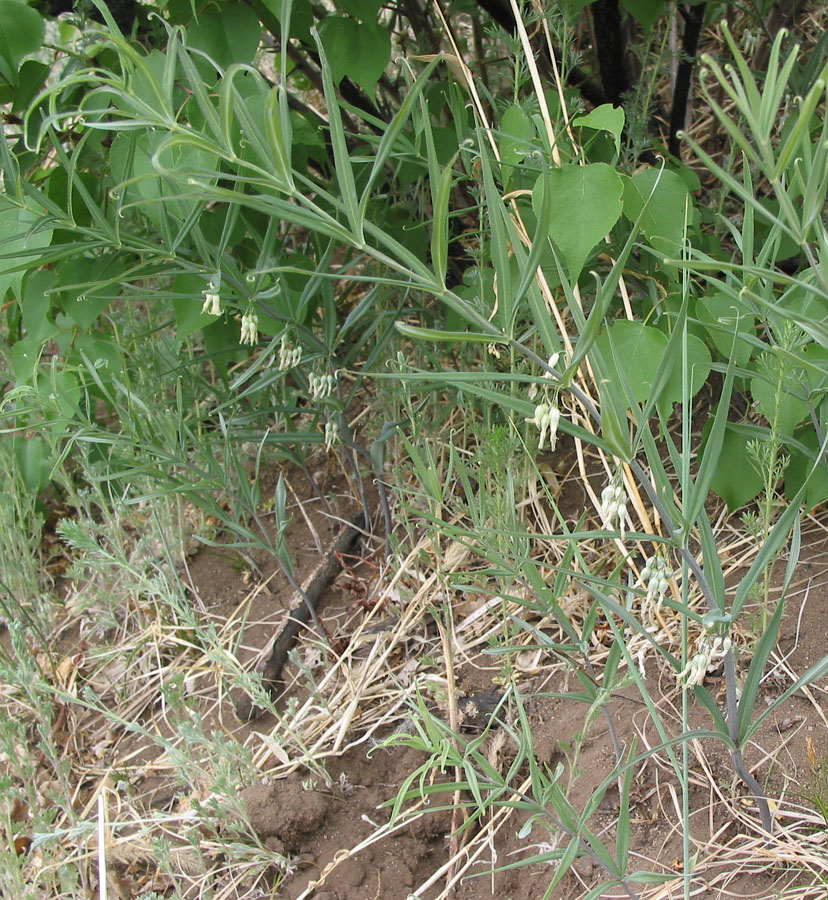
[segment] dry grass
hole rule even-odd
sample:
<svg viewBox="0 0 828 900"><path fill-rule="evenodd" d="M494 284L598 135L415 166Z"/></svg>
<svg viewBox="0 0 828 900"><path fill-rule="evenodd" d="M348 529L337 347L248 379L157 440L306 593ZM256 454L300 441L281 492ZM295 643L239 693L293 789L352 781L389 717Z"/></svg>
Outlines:
<svg viewBox="0 0 828 900"><path fill-rule="evenodd" d="M293 863L259 844L234 790L255 781L280 779L293 772L325 773L329 761L357 748L367 749L410 720L416 695L440 696L446 719L457 726L457 666L492 666L483 651L501 641L509 615L520 615L552 640L564 639L552 618L535 615L521 604L526 588L514 582L511 601L502 601L492 587L476 595L455 591L450 580L459 572L470 576L488 564L474 536L446 541L434 527L412 543L407 555L382 567L370 589L375 602L370 611L354 613L349 646L319 677L312 692L302 683L272 725L262 730L240 729L229 711L227 688L240 677L237 658L250 605L268 581L256 582L232 613L218 619L199 602L198 587L187 578L187 564L136 553L135 528L123 528L121 549L132 566L109 565L92 572L77 565L53 608L47 644L39 645L19 634L12 649L7 640L2 705L7 726L3 757L8 787L5 814L7 836L31 843L4 878L34 897L52 897L69 870L90 891L105 871L113 896L137 896L142 891L175 889L183 896L252 897ZM694 741L691 784L710 799L692 811L703 838L693 835L700 862L696 877L724 896L743 873L785 873L798 899L818 895L827 864L823 821L793 796L779 801L777 831L770 840L761 833L755 812L721 777L721 765L708 759L708 746ZM459 844L416 892L445 898L514 825L515 810L500 805L467 843ZM532 633L512 634L514 679L539 685L560 683L566 665L551 655L534 649ZM677 718L678 686L639 635L627 646L641 668L659 677L660 693L652 698L668 720ZM747 566L755 549L731 520L720 517L716 537L730 577ZM646 764L657 773L653 816L678 823L677 796L668 761L658 753ZM554 514L535 477L523 486L522 513L546 533L553 533ZM332 877L343 860L405 826L417 805L398 823L381 825L368 841L344 850L313 882L317 887ZM556 488L595 495L586 474L607 462L576 451L577 467ZM679 616L666 607L651 616L656 640L675 651L681 638ZM589 596L574 583L561 602L576 629L588 614ZM530 552L551 573L561 562L561 545L551 538L533 539ZM595 629L589 650L590 663L600 672L611 648L611 631ZM610 564L615 552L604 541L583 545L581 551L594 567ZM434 610L463 609L436 635L427 636L423 623ZM784 740L765 750L757 765L785 766ZM681 877L673 883L647 888L640 895L648 900L673 896ZM777 656L774 670L787 679L798 676L785 655ZM825 724L819 688L810 691L814 721ZM656 852L634 866L658 870L669 864ZM173 785L165 796L146 797L149 783ZM631 556L648 555L649 546L626 546ZM639 729L642 748L653 744L647 727ZM637 504L636 512L649 528L650 512ZM531 782L525 775L515 789L525 794ZM672 580L671 591L679 599L681 585ZM825 528L812 518L812 532ZM742 635L746 647L756 635Z"/></svg>

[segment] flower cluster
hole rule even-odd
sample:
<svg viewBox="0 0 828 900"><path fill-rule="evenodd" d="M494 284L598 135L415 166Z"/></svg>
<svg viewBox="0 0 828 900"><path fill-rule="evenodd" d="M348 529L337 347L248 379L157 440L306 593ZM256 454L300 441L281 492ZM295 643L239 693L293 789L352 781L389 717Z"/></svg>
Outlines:
<svg viewBox="0 0 828 900"><path fill-rule="evenodd" d="M539 449L543 449L545 440L548 435L550 450L555 450L557 434L560 419L560 410L555 406L548 402L536 405L534 417L525 421L532 423L538 428L539 434Z"/></svg>
<svg viewBox="0 0 828 900"><path fill-rule="evenodd" d="M603 527L608 530L618 530L623 541L628 520L626 503L627 497L623 485L617 479L604 488L601 495L601 504L600 511Z"/></svg>
<svg viewBox="0 0 828 900"><path fill-rule="evenodd" d="M687 665L678 675L678 679L684 679L685 686L689 689L702 683L709 669L716 666L732 647L731 638L717 633L704 633L697 643L696 652Z"/></svg>
<svg viewBox="0 0 828 900"><path fill-rule="evenodd" d="M669 587L669 579L672 573L666 561L660 557L655 555L647 559L644 567L641 572L641 579L647 590L647 604L655 604L656 609L660 609Z"/></svg>
<svg viewBox="0 0 828 900"><path fill-rule="evenodd" d="M328 420L325 425L325 443L326 451L330 452L334 445L337 441L339 436L339 426L335 420Z"/></svg>
<svg viewBox="0 0 828 900"><path fill-rule="evenodd" d="M222 311L220 293L221 275L218 273L209 280L207 288L203 291L204 301L201 312L216 316L220 315Z"/></svg>
<svg viewBox="0 0 828 900"><path fill-rule="evenodd" d="M311 372L308 377L309 381L309 387L312 398L317 400L330 397L336 384L336 380L334 374L319 374Z"/></svg>
<svg viewBox="0 0 828 900"><path fill-rule="evenodd" d="M258 336L258 317L255 313L247 312L243 314L241 321L241 327L240 344L248 344L252 346L256 343Z"/></svg>
<svg viewBox="0 0 828 900"><path fill-rule="evenodd" d="M288 341L286 333L282 337L280 345L278 367L280 371L283 371L294 368L299 365L302 357L302 347L299 345L292 347Z"/></svg>

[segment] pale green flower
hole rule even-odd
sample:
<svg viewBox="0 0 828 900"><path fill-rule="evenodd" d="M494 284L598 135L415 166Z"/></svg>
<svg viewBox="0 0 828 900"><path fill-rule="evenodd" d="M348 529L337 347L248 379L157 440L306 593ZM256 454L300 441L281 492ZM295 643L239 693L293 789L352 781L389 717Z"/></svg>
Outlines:
<svg viewBox="0 0 828 900"><path fill-rule="evenodd" d="M556 445L557 433L561 416L560 411L557 407L547 402L536 406L534 417L526 420L536 426L539 432L539 449L543 449L545 440L548 436L550 450L554 450Z"/></svg>
<svg viewBox="0 0 828 900"><path fill-rule="evenodd" d="M217 273L208 283L207 288L203 291L204 301L202 308L202 313L219 316L222 312L220 293L221 276Z"/></svg>
<svg viewBox="0 0 828 900"><path fill-rule="evenodd" d="M622 541L624 539L628 516L626 504L627 496L623 486L619 481L615 481L602 490L600 513L603 527L608 530L619 530Z"/></svg>
<svg viewBox="0 0 828 900"><path fill-rule="evenodd" d="M258 338L258 317L255 313L247 312L242 316L241 327L240 343L243 344L255 345Z"/></svg>

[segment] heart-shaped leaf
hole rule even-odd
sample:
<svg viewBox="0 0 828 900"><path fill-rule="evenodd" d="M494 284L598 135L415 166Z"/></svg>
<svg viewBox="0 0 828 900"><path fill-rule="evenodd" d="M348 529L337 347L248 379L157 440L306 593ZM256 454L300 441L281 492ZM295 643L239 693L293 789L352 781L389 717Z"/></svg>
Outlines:
<svg viewBox="0 0 828 900"><path fill-rule="evenodd" d="M39 49L44 37L45 27L43 18L35 9L13 0L0 0L0 76L9 83L15 85L19 84L18 73L18 65L24 56Z"/></svg>
<svg viewBox="0 0 828 900"><path fill-rule="evenodd" d="M319 26L319 32L331 70L333 81L337 86L345 76L360 86L371 96L390 59L391 51L391 42L388 30L374 23L358 22L353 19L340 16L327 16Z"/></svg>
<svg viewBox="0 0 828 900"><path fill-rule="evenodd" d="M623 184L620 177L612 167L601 162L584 166L569 165L547 172L537 180L533 193L533 207L539 216L543 203L543 191L552 191L552 215L548 234L566 261L570 278L574 282L579 275L590 252L611 230L621 215Z"/></svg>

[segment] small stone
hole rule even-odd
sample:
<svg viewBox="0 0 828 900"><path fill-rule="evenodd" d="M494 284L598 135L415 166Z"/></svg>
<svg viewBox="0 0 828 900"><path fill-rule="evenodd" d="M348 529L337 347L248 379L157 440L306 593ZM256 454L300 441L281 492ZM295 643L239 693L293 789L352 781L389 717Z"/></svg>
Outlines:
<svg viewBox="0 0 828 900"><path fill-rule="evenodd" d="M588 879L592 876L594 869L594 863L589 857L584 856L577 858L573 864L573 867L578 874L583 878Z"/></svg>

